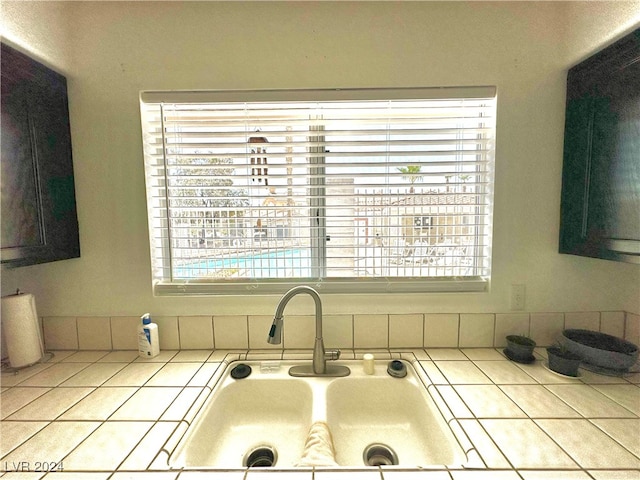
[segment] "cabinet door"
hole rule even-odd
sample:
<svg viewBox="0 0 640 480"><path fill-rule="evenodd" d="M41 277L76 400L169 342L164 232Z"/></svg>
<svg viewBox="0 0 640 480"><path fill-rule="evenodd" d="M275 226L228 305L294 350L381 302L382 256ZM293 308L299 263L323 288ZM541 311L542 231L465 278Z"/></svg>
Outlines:
<svg viewBox="0 0 640 480"><path fill-rule="evenodd" d="M640 35L638 46L639 55L636 60L619 71L606 86L606 90L598 96L603 99L596 109L595 134L604 138L602 151L595 152L603 163L602 172L602 196L603 200L605 243L607 248L619 252L625 251L640 255L640 192Z"/></svg>
<svg viewBox="0 0 640 480"><path fill-rule="evenodd" d="M27 265L76 257L80 255L74 184L66 84L66 79L52 70L3 44L1 77L2 81L2 143L1 147L2 183L1 205L2 223L2 262L15 266Z"/></svg>
<svg viewBox="0 0 640 480"><path fill-rule="evenodd" d="M568 74L560 235L560 252L607 259L640 263L640 29L570 70Z"/></svg>
<svg viewBox="0 0 640 480"><path fill-rule="evenodd" d="M1 173L2 177L1 202L2 227L1 232L1 242L3 251L12 252L20 256L19 249L36 249L44 247L44 239L42 209L42 201L38 186L38 165L34 143L34 130L33 119L29 112L28 102L29 96L29 84L3 68L2 73L1 100L1 144L2 152Z"/></svg>

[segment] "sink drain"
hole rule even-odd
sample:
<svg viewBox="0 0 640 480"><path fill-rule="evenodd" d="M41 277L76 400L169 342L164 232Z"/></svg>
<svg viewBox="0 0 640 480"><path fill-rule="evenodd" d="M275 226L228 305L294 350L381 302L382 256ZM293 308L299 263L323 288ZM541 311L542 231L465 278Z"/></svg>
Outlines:
<svg viewBox="0 0 640 480"><path fill-rule="evenodd" d="M269 446L259 446L247 452L243 461L243 466L251 468L254 467L271 467L275 465L277 460L276 450Z"/></svg>
<svg viewBox="0 0 640 480"><path fill-rule="evenodd" d="M382 444L372 444L364 449L363 456L364 464L368 466L379 466L398 465L398 457L394 450L387 446Z"/></svg>

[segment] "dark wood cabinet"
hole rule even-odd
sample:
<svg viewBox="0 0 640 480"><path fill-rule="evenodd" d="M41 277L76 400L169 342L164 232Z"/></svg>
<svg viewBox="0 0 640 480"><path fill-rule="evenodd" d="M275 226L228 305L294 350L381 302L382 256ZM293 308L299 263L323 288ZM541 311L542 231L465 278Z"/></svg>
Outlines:
<svg viewBox="0 0 640 480"><path fill-rule="evenodd" d="M65 77L3 43L1 49L1 223L1 262L13 266L21 266L72 258L80 255L66 83Z"/></svg>
<svg viewBox="0 0 640 480"><path fill-rule="evenodd" d="M560 253L565 253L635 263L640 263L640 28L569 70L567 82L567 91L561 209L560 240Z"/></svg>

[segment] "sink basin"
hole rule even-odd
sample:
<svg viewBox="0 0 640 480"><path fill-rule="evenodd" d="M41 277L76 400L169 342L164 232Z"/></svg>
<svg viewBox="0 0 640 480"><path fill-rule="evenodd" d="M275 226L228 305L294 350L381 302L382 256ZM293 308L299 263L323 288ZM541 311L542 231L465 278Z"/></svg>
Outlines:
<svg viewBox="0 0 640 480"><path fill-rule="evenodd" d="M171 467L246 467L252 452L259 452L261 448L270 447L277 455L277 465L294 465L300 458L311 423L313 393L309 383L288 376L260 372L260 365L253 365L251 377L236 381L228 374L235 364L231 365L188 430L187 434L170 459Z"/></svg>
<svg viewBox="0 0 640 480"><path fill-rule="evenodd" d="M352 373L347 377L291 377L288 372L290 367L305 362L299 361L249 361L242 364L251 367L251 374L245 378L235 380L230 374L239 363L235 362L228 366L193 422L170 457L169 464L172 468L225 468L264 467L289 468L299 466L312 426L328 427L335 451L335 465L360 467L392 464L410 468L431 465L462 465L466 460L465 454L412 365L406 362L407 374L404 378L392 378L386 371L388 360L376 360L374 375L365 374L361 360L334 362L349 367Z"/></svg>
<svg viewBox="0 0 640 480"><path fill-rule="evenodd" d="M397 456L397 464L409 466L444 465L465 461L451 431L424 387L418 384L410 371L407 377L399 379L388 376L364 376L352 378L337 379L328 386L326 398L327 406L327 423L333 436L337 462L341 465L361 465L367 461L362 454L369 445L375 444L385 447ZM391 464L391 454L379 454L368 461L368 465L382 465ZM381 370L386 367L382 366L376 367Z"/></svg>

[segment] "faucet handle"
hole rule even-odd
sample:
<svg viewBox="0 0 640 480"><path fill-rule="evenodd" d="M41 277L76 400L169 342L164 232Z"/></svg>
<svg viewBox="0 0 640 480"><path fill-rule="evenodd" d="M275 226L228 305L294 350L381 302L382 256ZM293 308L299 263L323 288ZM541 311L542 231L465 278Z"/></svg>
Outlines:
<svg viewBox="0 0 640 480"><path fill-rule="evenodd" d="M341 352L339 349L333 349L331 350L326 350L324 354L324 359L327 360L337 360L340 358Z"/></svg>

